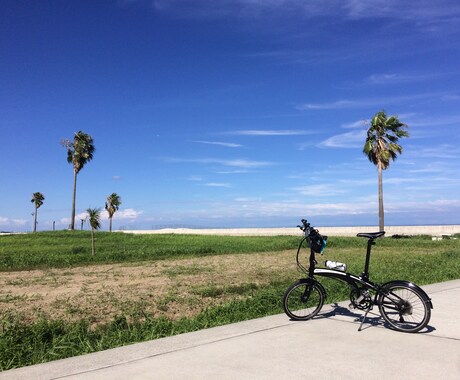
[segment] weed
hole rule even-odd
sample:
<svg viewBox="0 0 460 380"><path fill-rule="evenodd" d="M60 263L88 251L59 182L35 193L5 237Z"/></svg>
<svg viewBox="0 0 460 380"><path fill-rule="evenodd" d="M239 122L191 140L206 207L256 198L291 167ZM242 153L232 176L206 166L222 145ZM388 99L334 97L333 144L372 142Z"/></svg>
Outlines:
<svg viewBox="0 0 460 380"><path fill-rule="evenodd" d="M162 271L162 273L172 278L174 277L186 275L197 275L203 273L212 271L211 267L202 266L195 264L191 266L184 266L180 265L168 268Z"/></svg>

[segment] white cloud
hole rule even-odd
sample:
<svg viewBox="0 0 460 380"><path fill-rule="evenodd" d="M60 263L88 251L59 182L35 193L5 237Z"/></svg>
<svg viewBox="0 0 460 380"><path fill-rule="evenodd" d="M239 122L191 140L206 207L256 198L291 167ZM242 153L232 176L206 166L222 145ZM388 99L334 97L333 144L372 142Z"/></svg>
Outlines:
<svg viewBox="0 0 460 380"><path fill-rule="evenodd" d="M115 212L113 216L114 221L115 220L131 220L138 219L143 213L143 211L137 211L131 208L126 208L128 209L121 209ZM105 219L104 220L109 218L108 212L104 209L102 210L101 211L101 219Z"/></svg>
<svg viewBox="0 0 460 380"><path fill-rule="evenodd" d="M23 219L12 219L12 223L17 226L24 226L28 223L27 220Z"/></svg>
<svg viewBox="0 0 460 380"><path fill-rule="evenodd" d="M274 165L274 163L265 161L258 161L242 159L239 158L235 159L225 159L227 160L213 158L195 159L169 158L163 158L163 161L173 163L187 163L210 164L215 164L230 167L236 167L246 169L251 169L270 166Z"/></svg>
<svg viewBox="0 0 460 380"><path fill-rule="evenodd" d="M328 148L363 148L366 137L367 132L364 130L359 131L354 131L341 134L333 136L321 142L318 146Z"/></svg>
<svg viewBox="0 0 460 380"><path fill-rule="evenodd" d="M83 219L85 222L87 219L87 217L88 215L86 211L84 212L82 212L75 215L75 223L79 222ZM70 225L71 219L66 217L65 218L61 218L59 221L59 223L66 226Z"/></svg>
<svg viewBox="0 0 460 380"><path fill-rule="evenodd" d="M367 82L371 83L372 84L390 84L397 83L401 81L401 76L400 76L396 74L373 74L367 78Z"/></svg>
<svg viewBox="0 0 460 380"><path fill-rule="evenodd" d="M353 129L366 127L368 123L368 121L364 120L359 120L354 122L343 124L341 126L342 128L347 129Z"/></svg>
<svg viewBox="0 0 460 380"><path fill-rule="evenodd" d="M342 194L346 192L342 187L336 185L326 184L318 184L316 185L309 185L301 187L294 188L294 190L299 192L300 194L313 197L321 197L334 196Z"/></svg>
<svg viewBox="0 0 460 380"><path fill-rule="evenodd" d="M231 185L227 183L223 183L209 182L211 183L206 183L205 186L212 187L222 187L226 188L231 187Z"/></svg>
<svg viewBox="0 0 460 380"><path fill-rule="evenodd" d="M327 109L339 109L348 108L361 107L365 105L373 105L376 101L370 102L372 101L354 100L337 100L339 101L324 103L308 103L295 107L299 110L313 110L318 109L316 110Z"/></svg>
<svg viewBox="0 0 460 380"><path fill-rule="evenodd" d="M114 215L114 219L120 220L121 219L131 219L129 220L137 219L145 212L141 211L137 211L131 208L127 208L127 209L120 210L115 213Z"/></svg>
<svg viewBox="0 0 460 380"><path fill-rule="evenodd" d="M218 174L241 174L250 173L250 170L241 169L239 170L221 170L215 172Z"/></svg>
<svg viewBox="0 0 460 380"><path fill-rule="evenodd" d="M433 21L437 19L449 19L460 13L459 3L454 0L439 0L436 2L429 0L409 0L405 1L393 0L347 0L344 5L349 17L358 19L365 18L392 18L401 20L426 21Z"/></svg>
<svg viewBox="0 0 460 380"><path fill-rule="evenodd" d="M269 166L273 165L273 163L264 161L254 161L242 159L234 159L232 160L222 160L218 162L222 164L222 165L227 166L245 168L257 168Z"/></svg>
<svg viewBox="0 0 460 380"><path fill-rule="evenodd" d="M194 0L192 7L189 0L152 0L154 9L158 12L178 13L185 17L209 18L240 17L263 18L267 13L284 14L294 14L309 18L320 16L327 16L345 19L389 18L393 20L400 20L418 22L432 22L452 19L460 13L460 8L456 0L439 0L435 2L428 0L408 0L404 1L394 0L325 0L321 1L313 0L223 0ZM127 5L135 3L146 3L151 0L118 0L122 4Z"/></svg>
<svg viewBox="0 0 460 380"><path fill-rule="evenodd" d="M6 225L19 226L23 226L27 225L28 221L24 219L11 219L7 217L4 217L0 216L0 225Z"/></svg>
<svg viewBox="0 0 460 380"><path fill-rule="evenodd" d="M399 96L383 98L363 99L347 100L349 99L340 100L332 102L318 103L307 103L297 106L296 109L301 110L319 110L342 109L362 108L371 107L377 107L381 108L387 105L398 104L424 100L428 100L439 101L440 98L450 94L444 93L426 93L424 94L419 94L403 96Z"/></svg>
<svg viewBox="0 0 460 380"><path fill-rule="evenodd" d="M437 73L420 73L406 74L388 73L383 74L373 74L366 78L365 83L373 85L391 85L403 83L424 81L438 78L441 76L446 75L446 73L441 74Z"/></svg>
<svg viewBox="0 0 460 380"><path fill-rule="evenodd" d="M241 130L239 131L228 132L231 133L229 134L248 136L290 136L307 135L315 133L311 131L299 130Z"/></svg>
<svg viewBox="0 0 460 380"><path fill-rule="evenodd" d="M456 146L448 144L442 144L442 145L425 148L418 149L413 153L419 158L427 158L448 159L460 159L460 149Z"/></svg>
<svg viewBox="0 0 460 380"><path fill-rule="evenodd" d="M243 145L234 143L221 142L215 141L192 141L195 143L205 144L212 145L216 145L231 148L238 148L243 147Z"/></svg>

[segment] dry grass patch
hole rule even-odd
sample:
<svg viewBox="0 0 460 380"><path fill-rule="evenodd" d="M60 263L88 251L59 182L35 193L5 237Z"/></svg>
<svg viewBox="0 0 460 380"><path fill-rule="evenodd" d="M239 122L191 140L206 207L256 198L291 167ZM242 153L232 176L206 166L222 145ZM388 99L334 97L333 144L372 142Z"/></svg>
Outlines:
<svg viewBox="0 0 460 380"><path fill-rule="evenodd" d="M192 316L201 312L204 308L250 295L252 291L271 282L275 278L295 278L294 251L241 254L130 264L97 265L86 267L9 272L0 274L0 306L3 312L12 312L29 322L34 322L41 316L69 321L88 319L95 325L109 322L119 314L134 315L165 316L172 319ZM291 269L286 274L286 267Z"/></svg>

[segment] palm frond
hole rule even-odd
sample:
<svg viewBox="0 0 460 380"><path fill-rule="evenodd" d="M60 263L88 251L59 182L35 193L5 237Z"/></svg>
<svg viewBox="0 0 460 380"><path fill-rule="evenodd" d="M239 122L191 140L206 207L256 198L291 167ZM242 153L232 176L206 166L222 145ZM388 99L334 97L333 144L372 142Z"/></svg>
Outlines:
<svg viewBox="0 0 460 380"><path fill-rule="evenodd" d="M100 229L101 225L101 217L100 212L101 212L100 208L88 208L86 211L88 215L88 220L90 225L92 229L96 230Z"/></svg>
<svg viewBox="0 0 460 380"><path fill-rule="evenodd" d="M31 202L34 203L36 208L40 208L39 207L44 204L43 203L45 199L44 195L40 192L36 192L32 194L32 197Z"/></svg>
<svg viewBox="0 0 460 380"><path fill-rule="evenodd" d="M408 132L406 131L407 125L399 121L399 119L395 116L386 117L388 116L383 110L374 114L367 132L367 137L363 148L363 152L373 164L378 165L383 169L387 169L392 161L396 159L398 154L402 154L402 146L398 144L400 138L409 136Z"/></svg>

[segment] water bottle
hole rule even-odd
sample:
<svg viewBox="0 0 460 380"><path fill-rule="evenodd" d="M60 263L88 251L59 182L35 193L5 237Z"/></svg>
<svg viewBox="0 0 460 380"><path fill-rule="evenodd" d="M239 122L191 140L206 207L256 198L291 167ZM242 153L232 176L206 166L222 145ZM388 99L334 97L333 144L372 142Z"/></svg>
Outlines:
<svg viewBox="0 0 460 380"><path fill-rule="evenodd" d="M330 269L332 269L339 270L345 272L347 268L347 267L345 263L336 262L336 261L327 260L326 262L325 260L325 266Z"/></svg>

